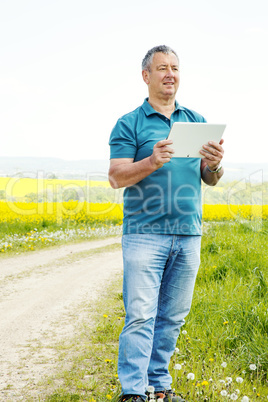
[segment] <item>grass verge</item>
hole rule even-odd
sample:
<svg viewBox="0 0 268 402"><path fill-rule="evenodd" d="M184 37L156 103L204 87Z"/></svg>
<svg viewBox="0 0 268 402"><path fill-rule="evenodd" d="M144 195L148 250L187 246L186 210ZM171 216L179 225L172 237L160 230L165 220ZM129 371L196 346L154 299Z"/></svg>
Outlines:
<svg viewBox="0 0 268 402"><path fill-rule="evenodd" d="M54 230L51 227L48 231L47 229L41 231L34 229L28 232L18 233L0 234L0 258L4 258L10 256L33 251L64 244L72 244L77 242L103 239L109 237L121 235L122 231L121 225L109 225L92 227L88 226L76 226L70 227L60 227Z"/></svg>

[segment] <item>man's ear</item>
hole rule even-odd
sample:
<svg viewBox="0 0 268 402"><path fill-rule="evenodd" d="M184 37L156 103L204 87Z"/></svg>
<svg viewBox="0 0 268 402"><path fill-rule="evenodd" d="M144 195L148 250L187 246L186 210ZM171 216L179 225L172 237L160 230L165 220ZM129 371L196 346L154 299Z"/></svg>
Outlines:
<svg viewBox="0 0 268 402"><path fill-rule="evenodd" d="M149 74L148 70L143 70L142 72L142 76L144 81L148 86L149 83Z"/></svg>

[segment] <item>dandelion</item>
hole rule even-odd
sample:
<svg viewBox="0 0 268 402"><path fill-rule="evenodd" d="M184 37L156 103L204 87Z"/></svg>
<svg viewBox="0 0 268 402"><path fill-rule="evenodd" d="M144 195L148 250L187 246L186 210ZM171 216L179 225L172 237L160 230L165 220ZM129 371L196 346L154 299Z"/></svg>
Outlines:
<svg viewBox="0 0 268 402"><path fill-rule="evenodd" d="M225 362L224 362L220 365L224 368L228 367L227 366L227 363Z"/></svg>
<svg viewBox="0 0 268 402"><path fill-rule="evenodd" d="M222 324L225 325L229 324L228 323L228 321L226 321Z"/></svg>
<svg viewBox="0 0 268 402"><path fill-rule="evenodd" d="M108 315L107 314L103 314L104 319L105 318L108 318Z"/></svg>
<svg viewBox="0 0 268 402"><path fill-rule="evenodd" d="M107 396L106 394L106 398L109 400L113 399L112 398L112 396L108 394Z"/></svg>
<svg viewBox="0 0 268 402"><path fill-rule="evenodd" d="M237 388L235 391L236 394L239 394L240 392L239 388L238 390Z"/></svg>
<svg viewBox="0 0 268 402"><path fill-rule="evenodd" d="M177 370L181 370L182 368L181 364L175 364L174 369Z"/></svg>
<svg viewBox="0 0 268 402"><path fill-rule="evenodd" d="M147 388L147 392L150 393L154 393L155 388L153 387L155 386L148 386Z"/></svg>
<svg viewBox="0 0 268 402"><path fill-rule="evenodd" d="M182 332L183 335L186 335L187 333L186 329L185 331L184 329Z"/></svg>
<svg viewBox="0 0 268 402"><path fill-rule="evenodd" d="M233 400L237 400L238 398L238 396L234 393L233 392L230 396L230 399Z"/></svg>
<svg viewBox="0 0 268 402"><path fill-rule="evenodd" d="M201 384L201 385L205 386L209 385L208 381L204 380Z"/></svg>
<svg viewBox="0 0 268 402"><path fill-rule="evenodd" d="M242 383L243 382L243 378L241 377L237 377L236 380L237 383Z"/></svg>
<svg viewBox="0 0 268 402"><path fill-rule="evenodd" d="M109 363L113 360L109 359L105 359L106 364L107 363Z"/></svg>
<svg viewBox="0 0 268 402"><path fill-rule="evenodd" d="M249 366L250 370L254 371L255 369L256 371L256 367L257 368L255 364L250 364Z"/></svg>
<svg viewBox="0 0 268 402"><path fill-rule="evenodd" d="M232 381L232 378L230 377L226 377L226 380L229 385Z"/></svg>
<svg viewBox="0 0 268 402"><path fill-rule="evenodd" d="M212 358L210 358L209 361L212 362L215 360Z"/></svg>
<svg viewBox="0 0 268 402"><path fill-rule="evenodd" d="M243 399L242 397L241 402L249 402L249 398L247 396L243 396Z"/></svg>
<svg viewBox="0 0 268 402"><path fill-rule="evenodd" d="M194 380L195 376L194 373L188 373L187 378L189 380Z"/></svg>
<svg viewBox="0 0 268 402"><path fill-rule="evenodd" d="M223 390L219 393L223 396L227 396L227 391L225 390Z"/></svg>
<svg viewBox="0 0 268 402"><path fill-rule="evenodd" d="M179 354L179 348L176 347L174 351L175 354Z"/></svg>

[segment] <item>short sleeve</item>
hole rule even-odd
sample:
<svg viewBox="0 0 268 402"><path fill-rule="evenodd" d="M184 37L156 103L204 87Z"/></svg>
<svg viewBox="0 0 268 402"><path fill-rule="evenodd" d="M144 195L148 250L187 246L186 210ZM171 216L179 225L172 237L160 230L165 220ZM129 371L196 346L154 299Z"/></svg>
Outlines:
<svg viewBox="0 0 268 402"><path fill-rule="evenodd" d="M119 158L134 158L136 154L137 148L136 138L134 130L130 122L123 118L120 118L117 122L111 133L109 142L110 148L110 159Z"/></svg>

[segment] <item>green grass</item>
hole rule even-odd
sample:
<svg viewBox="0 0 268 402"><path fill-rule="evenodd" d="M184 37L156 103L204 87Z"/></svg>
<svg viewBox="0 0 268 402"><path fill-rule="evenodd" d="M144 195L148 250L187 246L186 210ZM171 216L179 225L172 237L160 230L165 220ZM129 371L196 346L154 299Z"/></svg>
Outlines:
<svg viewBox="0 0 268 402"><path fill-rule="evenodd" d="M249 223L237 224L214 224L210 226L202 240L202 260L196 284L192 308L183 330L187 331L187 335L181 335L178 341L178 346L180 354L173 358L173 364L185 362L180 371L172 370L175 379L174 386L183 391L183 395L189 400L198 401L204 400L215 401L224 399L219 393L222 388L231 393L240 388L240 395L245 394L252 400L263 400L267 397L268 341L268 289L267 274L268 258L266 250L267 246L267 223L264 222L260 231L255 231L253 226ZM227 387L216 382L225 379L232 376L232 383ZM190 383L186 379L189 372L195 373L195 381ZM238 376L244 379L242 384L235 383ZM250 364L256 364L256 370L250 370ZM226 369L221 366L222 362L228 363ZM208 385L200 385L203 381L207 381Z"/></svg>
<svg viewBox="0 0 268 402"><path fill-rule="evenodd" d="M86 240L94 240L101 239L108 237L121 235L122 231L121 225L96 225L92 227L85 225L67 225L65 222L65 225L51 226L47 229L40 230L34 226L29 227L27 231L25 226L17 227L17 223L14 223L9 227L13 230L8 230L9 226L2 228L1 226L0 235L0 258L20 253L29 252L63 244L79 242Z"/></svg>
<svg viewBox="0 0 268 402"><path fill-rule="evenodd" d="M268 362L268 293L267 268L268 264L267 247L268 223L264 221L258 232L252 223L225 223L207 224L202 241L201 264L196 284L192 308L180 335L177 345L179 352L173 355L170 365L170 370L173 377L173 388L190 402L205 401L229 401L237 395L240 402L245 394L251 401L263 401L268 399L268 380L267 376ZM63 344L58 345L59 358L57 375L44 382L45 401L91 401L102 402L110 400L116 402L121 388L116 374L117 368L118 338L122 329L124 313L121 289L121 281L117 279L96 306L84 306L85 311L95 312L94 322L85 320L74 338ZM186 378L190 373L194 374L194 379ZM237 376L243 379L242 383L236 382ZM253 371L249 366L253 364L257 367ZM220 394L225 390L229 397Z"/></svg>

